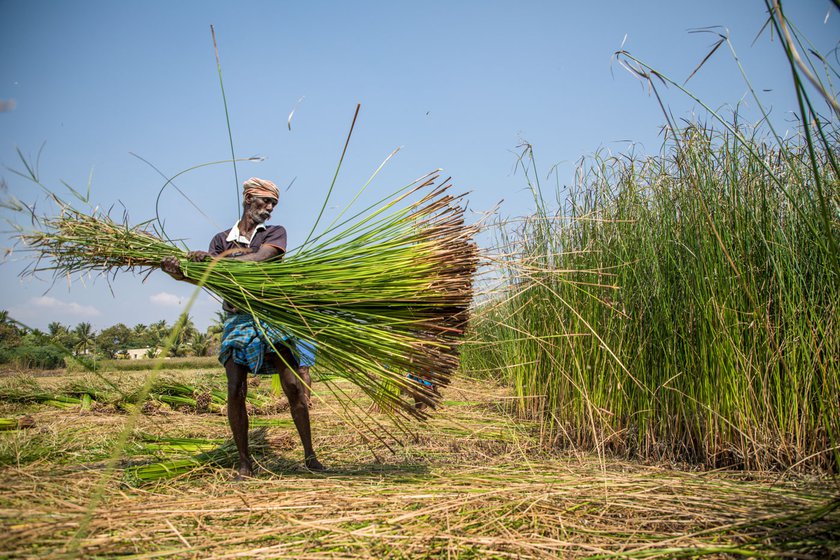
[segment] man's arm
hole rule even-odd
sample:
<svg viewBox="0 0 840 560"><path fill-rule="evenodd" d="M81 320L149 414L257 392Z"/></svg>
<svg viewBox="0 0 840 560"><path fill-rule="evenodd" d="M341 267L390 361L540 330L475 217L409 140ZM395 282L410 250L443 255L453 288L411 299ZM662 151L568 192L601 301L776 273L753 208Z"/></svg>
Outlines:
<svg viewBox="0 0 840 560"><path fill-rule="evenodd" d="M226 257L237 260L257 262L268 261L282 257L284 252L277 247L264 244L255 252L241 254L236 256ZM161 262L161 269L177 280L191 281L184 276L180 266L180 260L176 257L165 257ZM211 259L212 255L208 252L202 251L192 251L187 254L188 261L199 262Z"/></svg>
<svg viewBox="0 0 840 560"><path fill-rule="evenodd" d="M284 252L283 250L272 245L264 244L259 247L258 251L242 254L234 257L230 257L237 260L259 262L272 260L281 258Z"/></svg>

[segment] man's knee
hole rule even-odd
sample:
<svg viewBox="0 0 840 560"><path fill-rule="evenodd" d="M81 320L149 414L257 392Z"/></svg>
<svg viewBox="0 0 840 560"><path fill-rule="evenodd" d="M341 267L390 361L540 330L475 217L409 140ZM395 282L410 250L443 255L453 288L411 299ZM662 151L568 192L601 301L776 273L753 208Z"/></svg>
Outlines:
<svg viewBox="0 0 840 560"><path fill-rule="evenodd" d="M297 378L291 370L288 370L281 376L282 386L286 395L290 402L293 402L300 398L303 391L301 384Z"/></svg>
<svg viewBox="0 0 840 560"><path fill-rule="evenodd" d="M228 384L228 396L229 400L242 400L244 401L247 396L247 383L233 383L229 381Z"/></svg>
<svg viewBox="0 0 840 560"><path fill-rule="evenodd" d="M247 394L247 381L248 369L239 364L235 364L231 358L225 365L227 379L228 399L244 399Z"/></svg>
<svg viewBox="0 0 840 560"><path fill-rule="evenodd" d="M299 366L297 370L300 381L307 387L311 385L311 381L310 366Z"/></svg>

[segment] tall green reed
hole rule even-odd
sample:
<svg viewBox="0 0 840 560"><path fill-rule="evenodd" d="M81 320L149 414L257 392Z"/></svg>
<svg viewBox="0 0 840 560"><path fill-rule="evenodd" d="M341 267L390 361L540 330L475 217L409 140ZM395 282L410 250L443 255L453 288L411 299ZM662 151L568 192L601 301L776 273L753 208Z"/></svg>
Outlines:
<svg viewBox="0 0 840 560"><path fill-rule="evenodd" d="M750 468L815 468L840 472L840 167L838 163L838 106L831 78L836 72L785 19L780 0L766 0L768 29L775 30L789 66L799 109L800 136L782 138L750 81L725 31L707 30L719 39L689 78L724 44L728 47L763 118L761 130L739 126L737 116L725 118L676 81L626 51L616 52L616 61L650 86L667 120L665 144L657 157L592 157L581 163L572 192L557 195L560 211L550 212L542 197L530 145L520 158L538 210L516 228L499 225L499 291L479 306L472 322L472 344L464 349L463 368L478 373L499 372L518 392L518 413L543 419L545 441L641 457ZM663 84L682 92L707 111L710 124L676 125L659 92ZM821 115L811 97L825 102L826 115Z"/></svg>
<svg viewBox="0 0 840 560"><path fill-rule="evenodd" d="M671 134L657 157L591 157L581 165L574 188L558 197L559 211L551 213L537 197L538 212L515 227L499 225L501 289L475 310L470 341L463 350L463 368L476 372L494 371L515 388L519 414L541 418L547 443L594 449L647 458L749 468L811 467L838 470L840 463L834 454L840 430L840 281L835 272L831 243L826 240L820 204L814 204L815 168L827 199L838 209L840 182L824 151L813 167L807 144L793 139L778 145L744 129L720 131L696 124ZM828 234L840 239L840 223L835 212ZM530 165L525 173L530 183L535 172ZM524 158L533 160L529 147Z"/></svg>

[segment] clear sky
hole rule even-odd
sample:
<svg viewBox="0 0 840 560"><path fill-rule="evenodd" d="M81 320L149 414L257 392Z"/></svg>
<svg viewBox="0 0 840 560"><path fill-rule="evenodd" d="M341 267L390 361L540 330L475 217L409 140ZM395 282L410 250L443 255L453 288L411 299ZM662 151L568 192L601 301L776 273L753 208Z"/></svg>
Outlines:
<svg viewBox="0 0 840 560"><path fill-rule="evenodd" d="M680 81L688 77L717 38L691 29L725 26L751 80L783 128L792 122L793 99L789 73L780 45L766 32L753 43L767 16L762 0L516 1L334 2L163 0L82 1L0 0L0 98L8 110L0 113L0 173L10 194L52 212L35 187L6 169L21 167L15 149L34 157L44 143L40 164L42 182L59 192L62 180L83 189L92 175L91 201L120 215L125 207L133 223L154 218L154 202L164 180L132 152L171 175L197 164L230 158L230 149L210 30L213 23L219 45L236 156L265 155L265 162L239 164L239 181L256 174L284 186L295 180L271 220L288 228L291 246L302 242L315 220L334 172L356 103L363 106L327 217L335 214L393 149L403 148L373 183L371 195L384 195L428 171L442 167L461 191L471 191L469 208L480 213L502 200L502 216L524 216L533 208L522 175L514 172L516 147L526 140L534 146L543 178L555 163L563 182L571 182L576 161L599 150L657 153L663 117L656 102L634 77L611 60L620 45ZM119 322L129 325L175 319L192 288L157 271L147 279L123 273L109 284L102 278L71 282L17 276L28 261L17 251L0 263L0 309L31 326L44 329L49 322L91 322L97 330ZM210 219L203 216L173 190L163 192L163 216L168 234L183 238L190 247L204 249L213 233L231 226L239 214L233 170L229 163L182 175L176 182ZM732 55L723 47L687 85L710 105L725 110L744 100L746 116L754 109ZM794 22L822 53L835 48L840 38L840 14L828 0L788 0L784 7ZM664 99L677 117L692 118L699 108L672 88ZM207 325L219 305L204 294L191 312L200 328ZM6 210L1 217L20 221ZM286 121L295 107L290 131ZM0 244L12 246L7 235Z"/></svg>

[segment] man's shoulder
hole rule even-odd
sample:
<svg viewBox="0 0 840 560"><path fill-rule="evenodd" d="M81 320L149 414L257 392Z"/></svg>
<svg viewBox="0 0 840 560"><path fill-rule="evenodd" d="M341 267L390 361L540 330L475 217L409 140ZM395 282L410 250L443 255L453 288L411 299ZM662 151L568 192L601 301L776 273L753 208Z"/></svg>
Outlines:
<svg viewBox="0 0 840 560"><path fill-rule="evenodd" d="M227 238L232 228L225 231L220 232L214 235L209 244L209 251L212 255L216 255L224 251L227 247L229 243L227 240Z"/></svg>
<svg viewBox="0 0 840 560"><path fill-rule="evenodd" d="M265 239L275 239L279 237L285 237L287 232L285 227L281 225L266 225L265 229L260 231L260 232Z"/></svg>
<svg viewBox="0 0 840 560"><path fill-rule="evenodd" d="M286 230L283 226L277 225L268 226L268 224L265 229L259 231L252 242L252 246L267 244L276 247L282 251L286 251L287 238L287 234Z"/></svg>

